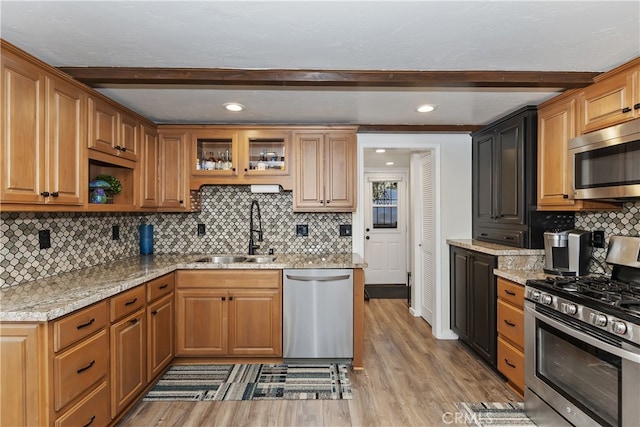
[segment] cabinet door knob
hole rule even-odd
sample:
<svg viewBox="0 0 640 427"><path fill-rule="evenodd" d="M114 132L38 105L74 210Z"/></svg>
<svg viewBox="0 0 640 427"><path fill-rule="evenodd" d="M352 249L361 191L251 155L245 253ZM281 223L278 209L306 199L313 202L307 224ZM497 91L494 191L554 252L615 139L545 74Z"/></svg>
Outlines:
<svg viewBox="0 0 640 427"><path fill-rule="evenodd" d="M121 151L124 152L126 152L127 148L126 150L126 147L121 147Z"/></svg>
<svg viewBox="0 0 640 427"><path fill-rule="evenodd" d="M39 194L44 197L49 197L50 195L50 193L46 191L42 192Z"/></svg>
<svg viewBox="0 0 640 427"><path fill-rule="evenodd" d="M235 172L237 170L235 169L237 168L233 167L230 169Z"/></svg>
<svg viewBox="0 0 640 427"><path fill-rule="evenodd" d="M566 199L570 198L569 197L568 194L563 194L563 198Z"/></svg>
<svg viewBox="0 0 640 427"><path fill-rule="evenodd" d="M634 104L633 108L637 110L638 109L640 109L640 103L635 103L637 104Z"/></svg>
<svg viewBox="0 0 640 427"><path fill-rule="evenodd" d="M157 316L157 310L154 310L150 313L155 316L156 314Z"/></svg>
<svg viewBox="0 0 640 427"><path fill-rule="evenodd" d="M53 197L59 197L59 192L55 191L57 192L54 192L50 195Z"/></svg>
<svg viewBox="0 0 640 427"><path fill-rule="evenodd" d="M182 204L185 202L183 200L179 200L179 203Z"/></svg>
<svg viewBox="0 0 640 427"><path fill-rule="evenodd" d="M633 110L630 109L632 108L626 107L622 109L622 113L627 113Z"/></svg>
<svg viewBox="0 0 640 427"><path fill-rule="evenodd" d="M248 172L248 169L246 168L243 169L245 170L243 171Z"/></svg>
<svg viewBox="0 0 640 427"><path fill-rule="evenodd" d="M328 205L331 201L330 200L326 200L326 202Z"/></svg>
<svg viewBox="0 0 640 427"><path fill-rule="evenodd" d="M231 301L233 301L233 296L230 296L229 299Z"/></svg>
<svg viewBox="0 0 640 427"><path fill-rule="evenodd" d="M115 147L116 150L121 150L121 146L117 145Z"/></svg>
<svg viewBox="0 0 640 427"><path fill-rule="evenodd" d="M226 297L222 296L224 297L221 297L221 300L224 301L226 300Z"/></svg>

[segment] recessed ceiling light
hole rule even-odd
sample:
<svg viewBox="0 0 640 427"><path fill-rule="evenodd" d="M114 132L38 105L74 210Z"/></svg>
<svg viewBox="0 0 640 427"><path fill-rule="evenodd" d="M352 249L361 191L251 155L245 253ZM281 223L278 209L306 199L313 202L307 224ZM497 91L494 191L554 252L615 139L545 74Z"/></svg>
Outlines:
<svg viewBox="0 0 640 427"><path fill-rule="evenodd" d="M380 149L376 149L375 152L378 153L382 153L386 152L386 150L382 148Z"/></svg>
<svg viewBox="0 0 640 427"><path fill-rule="evenodd" d="M435 106L433 105L425 104L417 107L416 110L417 112L424 113L433 111L435 108Z"/></svg>
<svg viewBox="0 0 640 427"><path fill-rule="evenodd" d="M391 166L395 164L396 163L389 161L391 162L386 162L387 167L388 166Z"/></svg>
<svg viewBox="0 0 640 427"><path fill-rule="evenodd" d="M245 107L241 104L237 103L226 103L222 106L227 110L229 111L236 112L243 111Z"/></svg>

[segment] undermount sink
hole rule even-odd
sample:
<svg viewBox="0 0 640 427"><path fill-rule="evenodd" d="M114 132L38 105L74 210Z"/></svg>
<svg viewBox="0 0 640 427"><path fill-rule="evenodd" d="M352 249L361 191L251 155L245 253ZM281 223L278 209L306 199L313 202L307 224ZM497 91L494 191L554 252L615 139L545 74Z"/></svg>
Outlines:
<svg viewBox="0 0 640 427"><path fill-rule="evenodd" d="M197 262L207 263L224 264L244 262L248 259L243 256L210 256L208 257L202 258L196 261Z"/></svg>
<svg viewBox="0 0 640 427"><path fill-rule="evenodd" d="M275 261L276 257L250 257L245 259L246 262L261 263L270 263Z"/></svg>
<svg viewBox="0 0 640 427"><path fill-rule="evenodd" d="M228 256L208 256L197 260L196 262L201 263L225 264L238 263L244 263L248 262L253 263L270 263L275 261L276 257L270 257L252 256L248 257L244 256Z"/></svg>

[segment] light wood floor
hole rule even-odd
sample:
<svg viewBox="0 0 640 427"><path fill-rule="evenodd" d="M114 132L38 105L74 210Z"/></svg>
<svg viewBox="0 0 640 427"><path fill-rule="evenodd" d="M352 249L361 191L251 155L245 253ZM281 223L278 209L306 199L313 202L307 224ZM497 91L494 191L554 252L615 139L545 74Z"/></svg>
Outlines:
<svg viewBox="0 0 640 427"><path fill-rule="evenodd" d="M364 370L350 373L353 391L353 400L331 401L253 401L231 402L176 402L172 403L140 402L120 421L119 426L425 426L452 425L456 411L455 402L470 401L516 401L520 400L495 373L485 366L468 348L456 341L440 341L433 338L428 324L421 319L412 317L408 312L406 301L395 299L373 299L366 303Z"/></svg>

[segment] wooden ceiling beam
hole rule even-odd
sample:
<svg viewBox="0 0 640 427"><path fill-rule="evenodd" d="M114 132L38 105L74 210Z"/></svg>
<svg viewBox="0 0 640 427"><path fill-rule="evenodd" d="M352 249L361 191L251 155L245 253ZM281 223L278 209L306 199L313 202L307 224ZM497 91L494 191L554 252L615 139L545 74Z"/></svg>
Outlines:
<svg viewBox="0 0 640 427"><path fill-rule="evenodd" d="M62 71L90 86L95 87L110 85L216 85L251 86L294 86L317 87L376 87L441 88L560 88L565 89L585 87L593 83L593 78L601 73L593 72L534 71L432 71L374 70L299 70L277 69L267 70L235 69L107 67L58 67Z"/></svg>

